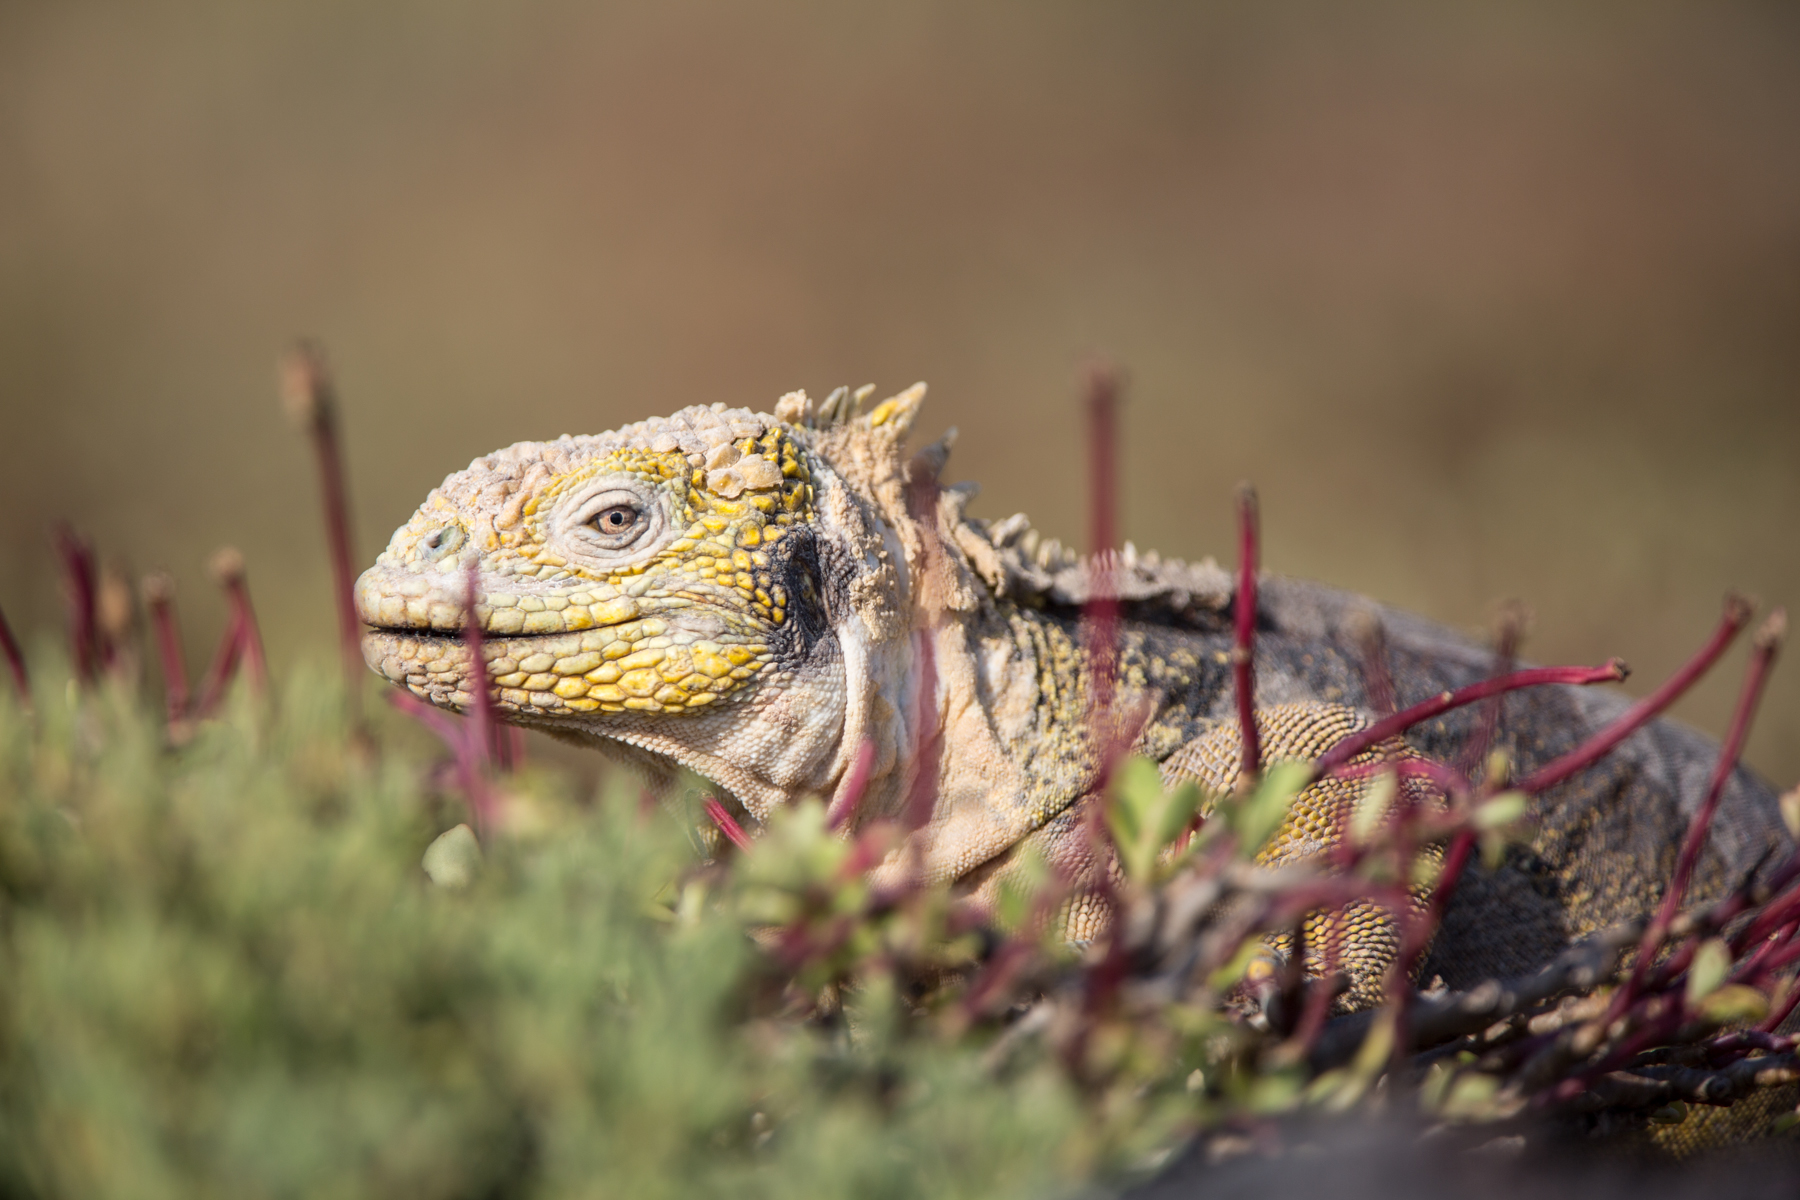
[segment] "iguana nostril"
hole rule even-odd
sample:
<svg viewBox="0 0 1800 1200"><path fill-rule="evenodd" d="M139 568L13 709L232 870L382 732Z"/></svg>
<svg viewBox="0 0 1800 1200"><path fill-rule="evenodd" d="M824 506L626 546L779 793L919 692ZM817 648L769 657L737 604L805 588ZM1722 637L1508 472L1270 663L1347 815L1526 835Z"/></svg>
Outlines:
<svg viewBox="0 0 1800 1200"><path fill-rule="evenodd" d="M460 525L452 524L437 528L423 538L420 543L420 552L427 560L438 560L460 548L466 539L466 533Z"/></svg>

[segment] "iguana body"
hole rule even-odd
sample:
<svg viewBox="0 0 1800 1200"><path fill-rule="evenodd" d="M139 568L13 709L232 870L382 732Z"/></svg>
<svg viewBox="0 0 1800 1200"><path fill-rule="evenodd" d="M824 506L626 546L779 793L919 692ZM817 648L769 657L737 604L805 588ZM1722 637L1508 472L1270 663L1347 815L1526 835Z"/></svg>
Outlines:
<svg viewBox="0 0 1800 1200"><path fill-rule="evenodd" d="M715 783L753 822L806 793L846 803L860 754L870 761L854 823L904 814L912 797L931 801L930 821L880 871L917 870L976 889L1026 839L1067 854L1097 773L1092 684L1078 624L1094 573L1016 518L990 525L963 515L972 487L937 488L944 443L906 459L901 449L924 392L920 385L861 414L843 390L819 405L793 392L769 416L713 405L596 436L517 445L479 459L435 490L356 587L369 665L436 705L468 707L468 654L459 636L468 568L478 571L479 619L502 719L588 742L664 774L684 765ZM1627 739L1617 753L1538 799L1532 841L1495 873L1472 872L1460 888L1427 968L1454 986L1533 968L1578 935L1648 911L1659 898L1681 836L1717 754L1709 740L1661 721ZM1232 581L1221 570L1126 552L1103 573L1123 605L1114 711L1142 717L1135 750L1175 766L1234 715L1230 672ZM1257 705L1306 705L1325 722L1370 707L1349 627L1360 612L1381 620L1401 704L1490 675L1491 656L1438 626L1320 586L1269 578L1258 591ZM1524 771L1568 749L1624 709L1618 695L1553 686L1508 697L1496 741ZM1731 779L1693 894L1716 895L1786 840L1771 788L1742 769ZM1478 717L1465 710L1409 734L1415 751L1453 761Z"/></svg>

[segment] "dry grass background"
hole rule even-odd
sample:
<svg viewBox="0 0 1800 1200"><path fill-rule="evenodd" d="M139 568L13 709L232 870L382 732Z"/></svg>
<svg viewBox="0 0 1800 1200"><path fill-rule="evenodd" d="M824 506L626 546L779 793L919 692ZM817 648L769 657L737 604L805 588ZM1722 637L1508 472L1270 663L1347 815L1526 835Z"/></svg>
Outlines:
<svg viewBox="0 0 1800 1200"><path fill-rule="evenodd" d="M1267 562L1477 629L1500 596L1524 597L1539 616L1527 652L1541 660L1628 658L1643 687L1704 638L1726 585L1800 604L1800 18L1783 4L1026 3L782 4L163 3L0 5L0 607L28 630L55 619L46 526L67 516L112 556L177 572L191 631L219 625L201 564L224 541L245 551L275 664L331 653L332 614L307 456L273 402L273 355L297 331L325 337L344 385L352 483L365 559L440 477L497 444L609 427L696 401L766 405L789 387L932 382L926 429L962 428L952 474L982 480L986 515L1022 510L1069 541L1083 534L1076 366L1095 350L1127 363L1125 532L1142 547L1228 556L1231 485L1253 477L1264 497ZM1785 784L1800 776L1800 669L1776 677L1748 758ZM1736 684L1728 670L1678 711L1718 733Z"/></svg>

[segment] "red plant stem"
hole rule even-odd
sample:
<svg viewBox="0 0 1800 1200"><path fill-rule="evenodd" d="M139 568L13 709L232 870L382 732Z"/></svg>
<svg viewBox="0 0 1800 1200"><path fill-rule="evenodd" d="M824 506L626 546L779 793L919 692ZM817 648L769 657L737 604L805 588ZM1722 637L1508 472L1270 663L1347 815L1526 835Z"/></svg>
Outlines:
<svg viewBox="0 0 1800 1200"><path fill-rule="evenodd" d="M751 840L741 826L735 819L715 797L709 796L704 799L704 809L726 838L741 851L748 851L751 846Z"/></svg>
<svg viewBox="0 0 1800 1200"><path fill-rule="evenodd" d="M1006 939L972 981L962 1001L963 1011L970 1016L978 1015L990 996L999 994L1011 984L1013 977L1035 948L1033 938L1044 930L1072 894L1077 883L1077 869L1071 856L1051 859L1049 880L1037 890L1027 917Z"/></svg>
<svg viewBox="0 0 1800 1200"><path fill-rule="evenodd" d="M1677 858L1675 870L1658 912L1643 937L1631 975L1610 1006L1616 1016L1634 1000L1677 914L1713 822L1726 783L1738 762L1767 678L1785 632L1785 611L1778 609L1772 612L1755 637L1751 659L1733 717L1702 803L1693 816Z"/></svg>
<svg viewBox="0 0 1800 1200"><path fill-rule="evenodd" d="M1541 792L1599 760L1627 737L1661 713L1711 667L1749 620L1751 613L1749 604L1733 593L1726 598L1723 616L1711 639L1680 670L1649 696L1636 703L1610 726L1563 756L1539 768L1517 786L1528 793Z"/></svg>
<svg viewBox="0 0 1800 1200"><path fill-rule="evenodd" d="M155 636L159 662L164 682L166 718L171 725L186 716L190 699L190 689L181 642L179 626L173 610L173 583L167 575L159 573L147 577L143 585L143 595Z"/></svg>
<svg viewBox="0 0 1800 1200"><path fill-rule="evenodd" d="M1741 953L1744 948L1763 939L1790 920L1800 917L1800 887L1784 894L1776 893L1760 914L1732 939L1733 950ZM1785 867L1775 878L1780 879L1789 872Z"/></svg>
<svg viewBox="0 0 1800 1200"><path fill-rule="evenodd" d="M497 806L495 797L488 784L477 748L477 740L467 722L460 722L413 695L396 689L385 693L393 706L418 720L433 732L451 752L464 789L477 837L485 842L492 827Z"/></svg>
<svg viewBox="0 0 1800 1200"><path fill-rule="evenodd" d="M1800 978L1790 979L1786 996L1781 1003L1773 1007L1762 1022L1757 1027L1757 1031L1774 1034L1800 1004Z"/></svg>
<svg viewBox="0 0 1800 1200"><path fill-rule="evenodd" d="M1425 952L1441 923L1450 897L1470 856L1475 840L1475 833L1464 828L1453 837L1424 913L1415 915L1405 908L1392 909L1403 928L1401 945L1391 968L1392 974L1389 985L1389 1001L1394 1010L1394 1045L1389 1075L1397 1081L1410 1053L1409 1027L1413 994L1411 980L1419 959ZM1411 853L1402 856L1402 862L1412 862Z"/></svg>
<svg viewBox="0 0 1800 1200"><path fill-rule="evenodd" d="M1502 695L1494 695L1484 704L1475 734L1463 748L1458 767L1465 776L1472 778L1481 767L1497 733L1504 702ZM1517 605L1509 605L1502 611L1498 624L1495 655L1495 676L1503 676L1514 671L1518 643L1525 617Z"/></svg>
<svg viewBox="0 0 1800 1200"><path fill-rule="evenodd" d="M1721 1065L1744 1058L1754 1052L1780 1053L1793 1048L1794 1039L1758 1030L1741 1030L1718 1037L1704 1044L1707 1063Z"/></svg>
<svg viewBox="0 0 1800 1200"><path fill-rule="evenodd" d="M1738 964L1732 973L1733 977L1747 982L1756 979L1763 971L1771 956L1783 950L1791 942L1796 930L1800 928L1800 920L1790 920L1769 937L1765 938L1751 955Z"/></svg>
<svg viewBox="0 0 1800 1200"><path fill-rule="evenodd" d="M23 654L4 615L0 611L0 655L4 655L17 695L28 708L30 704L29 678Z"/></svg>
<svg viewBox="0 0 1800 1200"><path fill-rule="evenodd" d="M1558 1102L1569 1100L1586 1090L1598 1079L1628 1063L1639 1053L1666 1040L1680 1028L1684 1018L1681 1005L1671 1005L1671 1009L1627 1036L1598 1062L1571 1078L1564 1079L1549 1090L1548 1099ZM1610 1027L1616 1018L1609 1017L1602 1022L1603 1027Z"/></svg>
<svg viewBox="0 0 1800 1200"><path fill-rule="evenodd" d="M1089 441L1090 554L1099 555L1117 549L1117 412L1120 390L1119 374L1110 365L1100 364L1090 368L1087 378L1086 401Z"/></svg>
<svg viewBox="0 0 1800 1200"><path fill-rule="evenodd" d="M514 725L502 725L499 730L498 747L498 761L502 770L509 773L522 769L525 763L526 750L523 730Z"/></svg>
<svg viewBox="0 0 1800 1200"><path fill-rule="evenodd" d="M1342 912L1334 907L1325 914L1325 944L1323 949L1320 975L1308 989L1306 1006L1292 1036L1295 1044L1309 1055L1323 1031L1335 994L1335 986L1342 939Z"/></svg>
<svg viewBox="0 0 1800 1200"><path fill-rule="evenodd" d="M1258 502L1254 489L1247 482L1238 488L1237 509L1239 532L1239 556L1237 589L1234 601L1234 645L1232 654L1234 686L1241 739L1240 787L1250 787L1261 766L1260 738L1255 721L1254 680L1254 636L1257 607L1257 579L1260 537Z"/></svg>
<svg viewBox="0 0 1800 1200"><path fill-rule="evenodd" d="M1435 785L1459 801L1466 801L1471 793L1468 781L1454 769L1428 759L1419 758L1343 765L1332 772L1335 777L1345 779L1372 779L1390 771L1399 779L1418 778ZM1337 817L1332 856L1339 870L1351 870L1362 861L1368 848L1354 843L1347 834L1354 811L1353 806L1345 805ZM1413 830L1429 842L1445 834L1461 832L1468 816L1465 810L1458 816L1454 811L1438 821L1423 818L1409 806L1404 816L1407 823L1420 827Z"/></svg>
<svg viewBox="0 0 1800 1200"><path fill-rule="evenodd" d="M57 528L55 537L58 554L62 561L69 618L71 648L78 679L84 683L93 682L98 670L99 652L95 602L95 574L92 550L66 524Z"/></svg>
<svg viewBox="0 0 1800 1200"><path fill-rule="evenodd" d="M1402 913L1410 904L1410 894L1404 886L1397 884L1384 884L1342 876L1333 876L1312 881L1272 899L1267 911L1257 923L1261 928L1278 929L1300 919L1306 913L1326 906L1339 907L1358 901L1369 901Z"/></svg>
<svg viewBox="0 0 1800 1200"><path fill-rule="evenodd" d="M242 664L254 692L259 695L266 695L268 680L267 665L259 628L249 596L242 557L235 551L228 548L215 557L214 568L226 593L231 614L231 623L239 641L238 650Z"/></svg>
<svg viewBox="0 0 1800 1200"><path fill-rule="evenodd" d="M1785 634L1786 618L1784 610L1776 609L1767 619L1754 638L1751 660L1730 725L1703 802L1693 818L1678 857L1676 870L1657 923L1665 929L1673 919L1697 863L1727 781L1735 769L1759 704L1765 684Z"/></svg>
<svg viewBox="0 0 1800 1200"><path fill-rule="evenodd" d="M1619 660L1613 659L1600 667L1565 667L1533 668L1482 681L1452 692L1445 692L1377 722L1362 731L1348 735L1315 760L1313 767L1315 777L1335 772L1365 750L1446 711L1501 694L1530 687L1557 684L1585 685L1620 681L1628 675L1627 667Z"/></svg>
<svg viewBox="0 0 1800 1200"><path fill-rule="evenodd" d="M873 764L876 748L872 740L865 738L860 743L837 796L830 804L827 815L827 828L833 833L852 824L862 801Z"/></svg>
<svg viewBox="0 0 1800 1200"><path fill-rule="evenodd" d="M935 810L941 761L943 716L939 708L934 640L944 619L937 600L922 596L913 638L918 684L915 696L911 760L913 771L901 817L902 827L908 835L927 826ZM922 578L929 578L948 554L938 538L939 491L936 472L942 465L942 458L932 460L922 452L911 461L906 492L907 510L925 531ZM916 867L922 863L923 846L919 839L910 839L907 852Z"/></svg>
<svg viewBox="0 0 1800 1200"><path fill-rule="evenodd" d="M1095 864L1092 874L1094 885L1093 892L1107 916L1104 954L1085 971L1081 1015L1083 1019L1065 1050L1066 1061L1078 1074L1085 1074L1087 1050L1095 1020L1109 1008L1126 976L1130 963L1126 949L1121 908L1109 865L1117 860L1117 852L1104 816L1105 804L1095 804L1088 814L1086 837L1090 848L1089 861Z"/></svg>
<svg viewBox="0 0 1800 1200"><path fill-rule="evenodd" d="M408 692L396 689L384 693L393 707L421 722L454 753L460 756L466 741L462 726L450 716Z"/></svg>
<svg viewBox="0 0 1800 1200"><path fill-rule="evenodd" d="M483 632L476 610L479 594L478 566L472 560L466 572L462 638L469 656L467 687L471 698L469 736L471 753L478 764L485 765L497 754L499 738L484 647Z"/></svg>
<svg viewBox="0 0 1800 1200"><path fill-rule="evenodd" d="M1087 372L1086 405L1088 432L1090 543L1086 568L1090 593L1083 610L1083 632L1091 690L1090 713L1091 735L1099 761L1095 791L1104 790L1123 748L1113 709L1117 670L1120 615L1117 574L1117 411L1120 389L1119 373L1107 364L1095 364Z"/></svg>
<svg viewBox="0 0 1800 1200"><path fill-rule="evenodd" d="M932 817L937 797L937 776L940 769L941 733L937 718L935 653L930 629L918 636L920 685L917 700L917 728L923 732L913 757L914 770L903 815L903 826L908 833L924 828Z"/></svg>
<svg viewBox="0 0 1800 1200"><path fill-rule="evenodd" d="M1765 977L1778 972L1790 964L1800 960L1800 943L1792 940L1767 956L1760 964L1760 974Z"/></svg>
<svg viewBox="0 0 1800 1200"><path fill-rule="evenodd" d="M1464 777L1453 769L1429 759L1418 758L1344 765L1333 769L1331 773L1341 779L1373 778L1387 771L1392 771L1402 778L1409 777L1420 778L1440 787L1453 796L1464 797L1470 793L1470 785Z"/></svg>
<svg viewBox="0 0 1800 1200"><path fill-rule="evenodd" d="M850 843L850 851L840 865L839 878L846 883L852 881L878 864L890 845L890 838L893 828L890 822L874 822Z"/></svg>
<svg viewBox="0 0 1800 1200"><path fill-rule="evenodd" d="M203 680L199 696L193 710L195 717L209 717L221 700L238 668L242 652L243 638L240 624L235 614L229 619L211 664Z"/></svg>
<svg viewBox="0 0 1800 1200"><path fill-rule="evenodd" d="M1389 716L1397 710L1398 704L1389 664L1385 630L1379 616L1372 611L1356 613L1352 619L1351 633L1360 654L1365 691L1370 709L1380 716Z"/></svg>
<svg viewBox="0 0 1800 1200"><path fill-rule="evenodd" d="M355 609L351 519L337 421L335 391L322 350L315 342L301 341L284 357L280 369L284 404L312 438L319 473L340 633L340 648L350 703L354 712L358 706L364 669L360 647L361 624Z"/></svg>
<svg viewBox="0 0 1800 1200"><path fill-rule="evenodd" d="M1473 831L1464 829L1454 835L1446 851L1443 863L1429 901L1426 921L1427 931L1413 952L1415 958L1429 941L1430 935L1441 922L1452 892L1471 855L1476 839Z"/></svg>

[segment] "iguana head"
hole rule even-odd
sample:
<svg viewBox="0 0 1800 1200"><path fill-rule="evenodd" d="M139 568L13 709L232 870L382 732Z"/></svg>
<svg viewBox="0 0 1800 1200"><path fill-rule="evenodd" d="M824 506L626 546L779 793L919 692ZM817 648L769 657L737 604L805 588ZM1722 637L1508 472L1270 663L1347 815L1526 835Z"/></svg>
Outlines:
<svg viewBox="0 0 1800 1200"><path fill-rule="evenodd" d="M859 400L841 389L820 405L792 392L768 415L713 404L601 434L516 444L478 459L434 490L355 587L366 660L375 670L441 708L466 709L471 702L469 653L461 637L471 569L495 705L506 721L625 747L692 768L730 791L755 816L802 790L829 791L865 738L877 741L891 760L906 740L910 596L903 463L899 451L925 391L921 384L859 415Z"/></svg>

